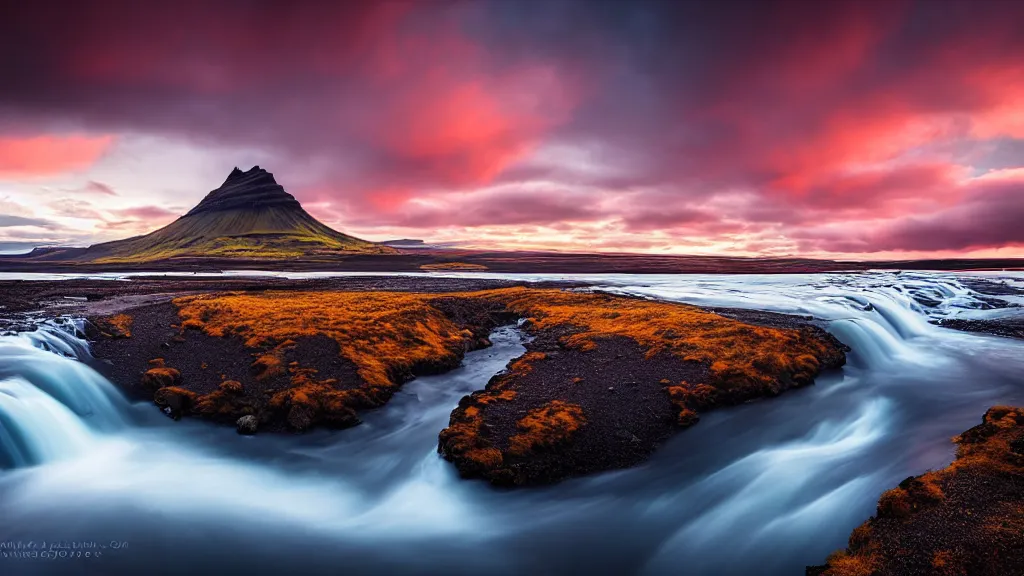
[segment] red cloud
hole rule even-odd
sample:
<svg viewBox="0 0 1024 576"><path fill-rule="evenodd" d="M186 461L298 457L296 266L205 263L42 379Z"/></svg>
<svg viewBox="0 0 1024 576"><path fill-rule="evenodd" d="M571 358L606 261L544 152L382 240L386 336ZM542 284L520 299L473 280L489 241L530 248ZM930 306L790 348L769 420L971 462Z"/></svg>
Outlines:
<svg viewBox="0 0 1024 576"><path fill-rule="evenodd" d="M869 239L871 250L914 250L919 251L964 250L1010 246L1024 246L1024 200L1024 173L1005 178L980 178L971 183L962 202L944 210L925 215L904 217L887 224Z"/></svg>
<svg viewBox="0 0 1024 576"><path fill-rule="evenodd" d="M673 247L673 234L702 235L703 245L772 252L795 247L810 251L868 252L1007 245L1018 242L1002 214L1016 214L1011 193L969 177L991 168L1021 165L1013 146L1024 146L1024 39L1018 30L1024 7L1010 2L869 2L631 3L392 2L306 3L149 3L124 1L72 3L56 13L26 2L0 20L16 31L0 41L43 47L19 59L0 59L0 73L10 84L0 95L0 119L45 125L64 123L97 133L153 133L229 146L250 146L274 152L280 175L299 170L324 211L345 209L335 220L361 226L384 225L418 228L502 227L513 235L532 225L558 230L562 241L593 245ZM59 163L60 154L40 154L37 161ZM607 225L617 233L603 237L593 228ZM993 164L999 150L1005 151L1003 166Z"/></svg>
<svg viewBox="0 0 1024 576"><path fill-rule="evenodd" d="M46 135L22 138L0 137L0 176L8 178L46 176L88 168L98 160L109 148L113 141L113 136L95 136L73 135L62 136Z"/></svg>
<svg viewBox="0 0 1024 576"><path fill-rule="evenodd" d="M552 128L567 120L578 93L569 76L541 58L504 63L465 32L464 11L455 5L420 9L412 2L307 3L297 7L287 3L259 3L228 9L221 5L185 1L174 6L114 0L87 7L70 4L56 22L26 6L11 22L31 34L47 21L46 37L61 36L61 46L40 56L41 77L72 88L60 96L94 123L123 126L269 148L294 161L314 155L343 159L345 165L359 165L358 180L346 184L361 191L408 186L453 188L486 183L529 152ZM109 94L120 103L95 102L99 93Z"/></svg>

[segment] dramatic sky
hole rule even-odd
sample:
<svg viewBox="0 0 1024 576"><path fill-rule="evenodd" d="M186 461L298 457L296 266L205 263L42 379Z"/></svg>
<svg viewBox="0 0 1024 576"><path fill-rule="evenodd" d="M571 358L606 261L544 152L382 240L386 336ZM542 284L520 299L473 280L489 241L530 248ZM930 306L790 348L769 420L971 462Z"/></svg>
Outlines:
<svg viewBox="0 0 1024 576"><path fill-rule="evenodd" d="M340 230L374 240L409 237L469 246L750 255L793 254L864 259L933 256L1024 256L1024 2L942 1L647 2L530 0L385 2L136 1L0 2L0 249L58 243L80 245L138 234L170 222L222 182L233 166L268 169L315 216Z"/></svg>

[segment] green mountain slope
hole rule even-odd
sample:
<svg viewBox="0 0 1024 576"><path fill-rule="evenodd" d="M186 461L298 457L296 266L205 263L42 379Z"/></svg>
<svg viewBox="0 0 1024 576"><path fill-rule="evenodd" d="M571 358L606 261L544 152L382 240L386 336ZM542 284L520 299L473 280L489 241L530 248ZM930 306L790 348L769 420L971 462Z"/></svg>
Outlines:
<svg viewBox="0 0 1024 576"><path fill-rule="evenodd" d="M224 183L184 216L165 227L143 236L95 245L86 250L79 258L97 263L135 263L184 258L236 258L277 260L353 254L396 254L394 249L340 233L319 222L304 210L296 199L283 189L266 170L256 166L245 172L235 168Z"/></svg>

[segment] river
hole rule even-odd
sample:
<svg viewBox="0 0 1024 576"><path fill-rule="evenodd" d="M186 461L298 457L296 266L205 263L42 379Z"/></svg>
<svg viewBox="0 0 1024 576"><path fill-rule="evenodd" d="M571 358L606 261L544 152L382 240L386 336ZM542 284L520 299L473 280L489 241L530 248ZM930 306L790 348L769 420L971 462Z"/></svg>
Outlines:
<svg viewBox="0 0 1024 576"><path fill-rule="evenodd" d="M233 430L195 421L172 422L150 405L128 403L108 381L87 366L88 344L77 337L74 319L50 322L34 332L0 337L0 554L0 574L163 574L198 573L407 574L565 574L798 575L844 544L851 530L872 514L879 494L906 477L948 464L954 455L950 437L980 422L984 410L994 404L1024 404L1024 342L948 330L927 322L940 317L989 318L1021 313L1015 308L993 309L956 274L875 272L862 274L792 275L485 275L504 278L581 279L604 290L714 306L742 307L813 315L828 321L828 330L854 349L844 370L819 377L816 385L764 401L706 414L698 425L668 440L645 465L538 488L504 491L476 481L464 481L436 453L437 436L461 396L479 387L525 349L514 326L496 330L491 348L468 354L462 367L447 374L416 379L355 429L291 436L238 437ZM13 558L17 545L65 551L65 557ZM1021 273L990 274L1024 288Z"/></svg>

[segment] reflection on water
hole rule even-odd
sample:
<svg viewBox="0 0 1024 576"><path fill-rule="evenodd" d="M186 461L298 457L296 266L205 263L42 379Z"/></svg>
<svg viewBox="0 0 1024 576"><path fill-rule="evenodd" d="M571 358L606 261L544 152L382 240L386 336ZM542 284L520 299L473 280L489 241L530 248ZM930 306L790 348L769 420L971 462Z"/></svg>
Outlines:
<svg viewBox="0 0 1024 576"><path fill-rule="evenodd" d="M767 401L711 413L697 426L671 439L643 466L530 490L496 491L481 483L462 481L436 453L436 436L461 396L479 387L523 350L518 332L506 327L494 335L495 347L469 354L463 368L445 375L417 379L356 429L291 437L266 435L250 438L199 422L171 422L147 405L127 405L104 379L74 359L87 353L70 324L46 326L36 333L0 338L0 502L0 540L127 541L129 547L108 552L100 562L0 560L2 573L178 573L202 563L258 572L508 574L590 572L628 574L797 574L845 543L851 529L872 513L878 495L905 477L947 464L954 454L948 438L978 422L988 405L1024 402L1024 343L951 331L928 324L928 318L1010 314L1013 310L994 310L953 275L876 273L863 275L775 276L586 276L606 290L718 306L747 307L813 315L829 321L828 329L854 348L847 368L820 378L817 385Z"/></svg>

